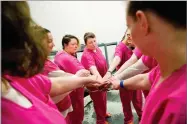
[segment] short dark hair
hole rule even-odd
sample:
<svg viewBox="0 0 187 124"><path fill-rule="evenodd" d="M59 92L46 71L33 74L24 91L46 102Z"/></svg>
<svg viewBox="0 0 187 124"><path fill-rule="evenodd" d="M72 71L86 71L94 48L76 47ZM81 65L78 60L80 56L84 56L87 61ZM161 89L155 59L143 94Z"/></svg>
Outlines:
<svg viewBox="0 0 187 124"><path fill-rule="evenodd" d="M96 37L94 33L90 32L86 32L84 35L84 40L85 44L87 44L87 40L90 38L95 38Z"/></svg>
<svg viewBox="0 0 187 124"><path fill-rule="evenodd" d="M2 1L2 16L1 14L2 19L2 23L1 27L2 33L2 73L4 74L8 74L14 76L26 77L30 77L41 72L43 68L45 61L47 58L47 52L46 48L42 45L42 43L39 38L42 34L42 32L36 32L35 28L33 28L32 24L36 24L32 19L30 15L30 11L27 2L23 1Z"/></svg>
<svg viewBox="0 0 187 124"><path fill-rule="evenodd" d="M186 1L130 1L128 5L127 11L128 15L132 16L136 21L136 17L135 15L138 10L145 11L150 11L156 14L167 21L168 23L172 24L175 28L179 28L186 29Z"/></svg>
<svg viewBox="0 0 187 124"><path fill-rule="evenodd" d="M79 40L76 36L68 34L64 36L63 35L62 42L62 46L64 50L65 48L65 44L68 45L71 40L72 39L76 39L79 45Z"/></svg>

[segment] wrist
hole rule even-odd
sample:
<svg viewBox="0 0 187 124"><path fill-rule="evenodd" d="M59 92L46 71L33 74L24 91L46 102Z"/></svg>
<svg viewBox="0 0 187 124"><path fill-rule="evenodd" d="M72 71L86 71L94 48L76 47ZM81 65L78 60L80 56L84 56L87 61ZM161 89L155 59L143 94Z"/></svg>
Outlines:
<svg viewBox="0 0 187 124"><path fill-rule="evenodd" d="M83 87L84 87L90 83L91 83L91 78L89 77L80 77L81 79L81 84L79 84Z"/></svg>
<svg viewBox="0 0 187 124"><path fill-rule="evenodd" d="M112 75L112 71L109 70L106 72Z"/></svg>
<svg viewBox="0 0 187 124"><path fill-rule="evenodd" d="M85 84L93 83L93 82L97 80L96 76L87 76L89 77L84 77L85 79Z"/></svg>

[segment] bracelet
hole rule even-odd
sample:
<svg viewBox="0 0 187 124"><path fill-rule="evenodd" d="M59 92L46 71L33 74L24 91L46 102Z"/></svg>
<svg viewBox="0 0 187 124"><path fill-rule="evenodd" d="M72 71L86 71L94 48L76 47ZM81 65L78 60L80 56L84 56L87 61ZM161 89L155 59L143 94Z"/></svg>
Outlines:
<svg viewBox="0 0 187 124"><path fill-rule="evenodd" d="M123 88L124 88L124 83L123 85L124 80L120 80L120 87Z"/></svg>

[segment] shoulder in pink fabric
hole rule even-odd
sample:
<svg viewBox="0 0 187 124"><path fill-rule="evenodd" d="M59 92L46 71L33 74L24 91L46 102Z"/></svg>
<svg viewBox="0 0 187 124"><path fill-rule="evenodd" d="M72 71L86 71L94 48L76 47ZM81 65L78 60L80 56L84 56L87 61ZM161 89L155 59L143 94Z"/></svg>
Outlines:
<svg viewBox="0 0 187 124"><path fill-rule="evenodd" d="M84 68L77 58L63 51L61 51L57 53L54 60L55 64L62 70L64 70L64 71L69 73L76 74L76 72L82 69L84 69Z"/></svg>
<svg viewBox="0 0 187 124"><path fill-rule="evenodd" d="M141 51L136 47L134 51L134 54L138 57L136 58L140 59L142 55L143 55Z"/></svg>
<svg viewBox="0 0 187 124"><path fill-rule="evenodd" d="M42 74L45 74L43 75L48 76L48 73L53 71L60 70L58 66L50 60L47 59L45 63L44 68Z"/></svg>
<svg viewBox="0 0 187 124"><path fill-rule="evenodd" d="M150 69L148 70L150 70L157 66L158 65L157 61L153 58L148 56L142 55L142 58L141 56L142 61L144 64L145 65Z"/></svg>
<svg viewBox="0 0 187 124"><path fill-rule="evenodd" d="M132 50L127 47L124 43L121 42L116 46L115 51L115 56L116 56L120 57L121 61L119 65L118 64L117 69L118 69L131 57L133 53Z"/></svg>
<svg viewBox="0 0 187 124"><path fill-rule="evenodd" d="M19 123L20 124L66 124L66 123L63 117L57 109L53 107L49 104L47 104L36 94L40 93L39 94L46 92L47 93L50 86L49 84L46 84L47 80L40 75L38 75L31 78L25 79L21 79L8 77L8 78L10 81L11 79L10 84L13 87L28 99L32 103L32 107L28 108L26 108L22 107L11 101L4 98L2 98L2 123L5 124ZM36 83L30 83L34 81L35 79ZM23 85L24 84L28 86L26 87L21 85ZM44 88L42 92L41 88ZM36 90L32 89L35 88ZM39 85L36 84L38 83Z"/></svg>
<svg viewBox="0 0 187 124"><path fill-rule="evenodd" d="M29 78L22 78L14 76L10 76L6 75L5 77L8 79L15 81L18 83L28 91L36 97L45 103L54 108L57 109L55 104L53 102L50 96L49 96L51 88L51 81L48 79L49 78L41 74L38 74L34 76Z"/></svg>
<svg viewBox="0 0 187 124"><path fill-rule="evenodd" d="M142 117L141 124L151 124L155 123L162 124L185 124L186 122L186 63L185 65L181 67L181 68L174 72L156 88L155 89L155 84L156 84L160 77L160 70L158 66L150 72L149 79L152 80L152 87L150 91L148 98L147 96L145 107L143 111L143 115Z"/></svg>

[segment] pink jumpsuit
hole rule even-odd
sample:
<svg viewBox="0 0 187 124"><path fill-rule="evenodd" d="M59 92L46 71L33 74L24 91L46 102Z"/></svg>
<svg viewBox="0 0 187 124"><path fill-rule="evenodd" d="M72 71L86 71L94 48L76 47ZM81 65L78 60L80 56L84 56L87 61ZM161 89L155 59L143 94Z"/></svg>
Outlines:
<svg viewBox="0 0 187 124"><path fill-rule="evenodd" d="M131 108L131 100L137 113L139 117L139 119L141 119L142 113L142 97L141 90L128 90L120 89L120 96L122 104L124 116L125 117L124 120L124 124L127 124L133 121L133 116ZM115 56L116 56L120 57L121 61L118 67L116 68L118 69L130 58L133 52L132 51L132 50L127 47L124 43L120 42L117 46L115 50Z"/></svg>
<svg viewBox="0 0 187 124"><path fill-rule="evenodd" d="M106 74L107 70L107 64L106 60L103 55L101 50L97 47L95 52L86 48L84 50L81 60L82 65L88 70L89 70L91 66L96 66L97 69L101 76L102 77ZM107 99L106 92L102 91L98 91L96 92L90 92L90 96L93 101L94 107L96 114L97 120L97 124L105 124L105 117L107 108L106 103Z"/></svg>
<svg viewBox="0 0 187 124"><path fill-rule="evenodd" d="M79 88L77 89L76 89L70 93L70 96L73 108L73 112L71 112L67 115L69 115L70 124L82 124L84 117L84 88ZM55 64L62 70L69 73L76 74L76 72L84 68L80 62L79 63L78 59L73 56L69 54L64 51L61 51L57 53L54 59Z"/></svg>
<svg viewBox="0 0 187 124"><path fill-rule="evenodd" d="M155 67L149 74L149 79L152 86L149 94L147 97L142 117L141 124L186 124L186 64L184 65L174 72L166 79L156 87L155 86L159 80L161 76L160 70L159 66Z"/></svg>

